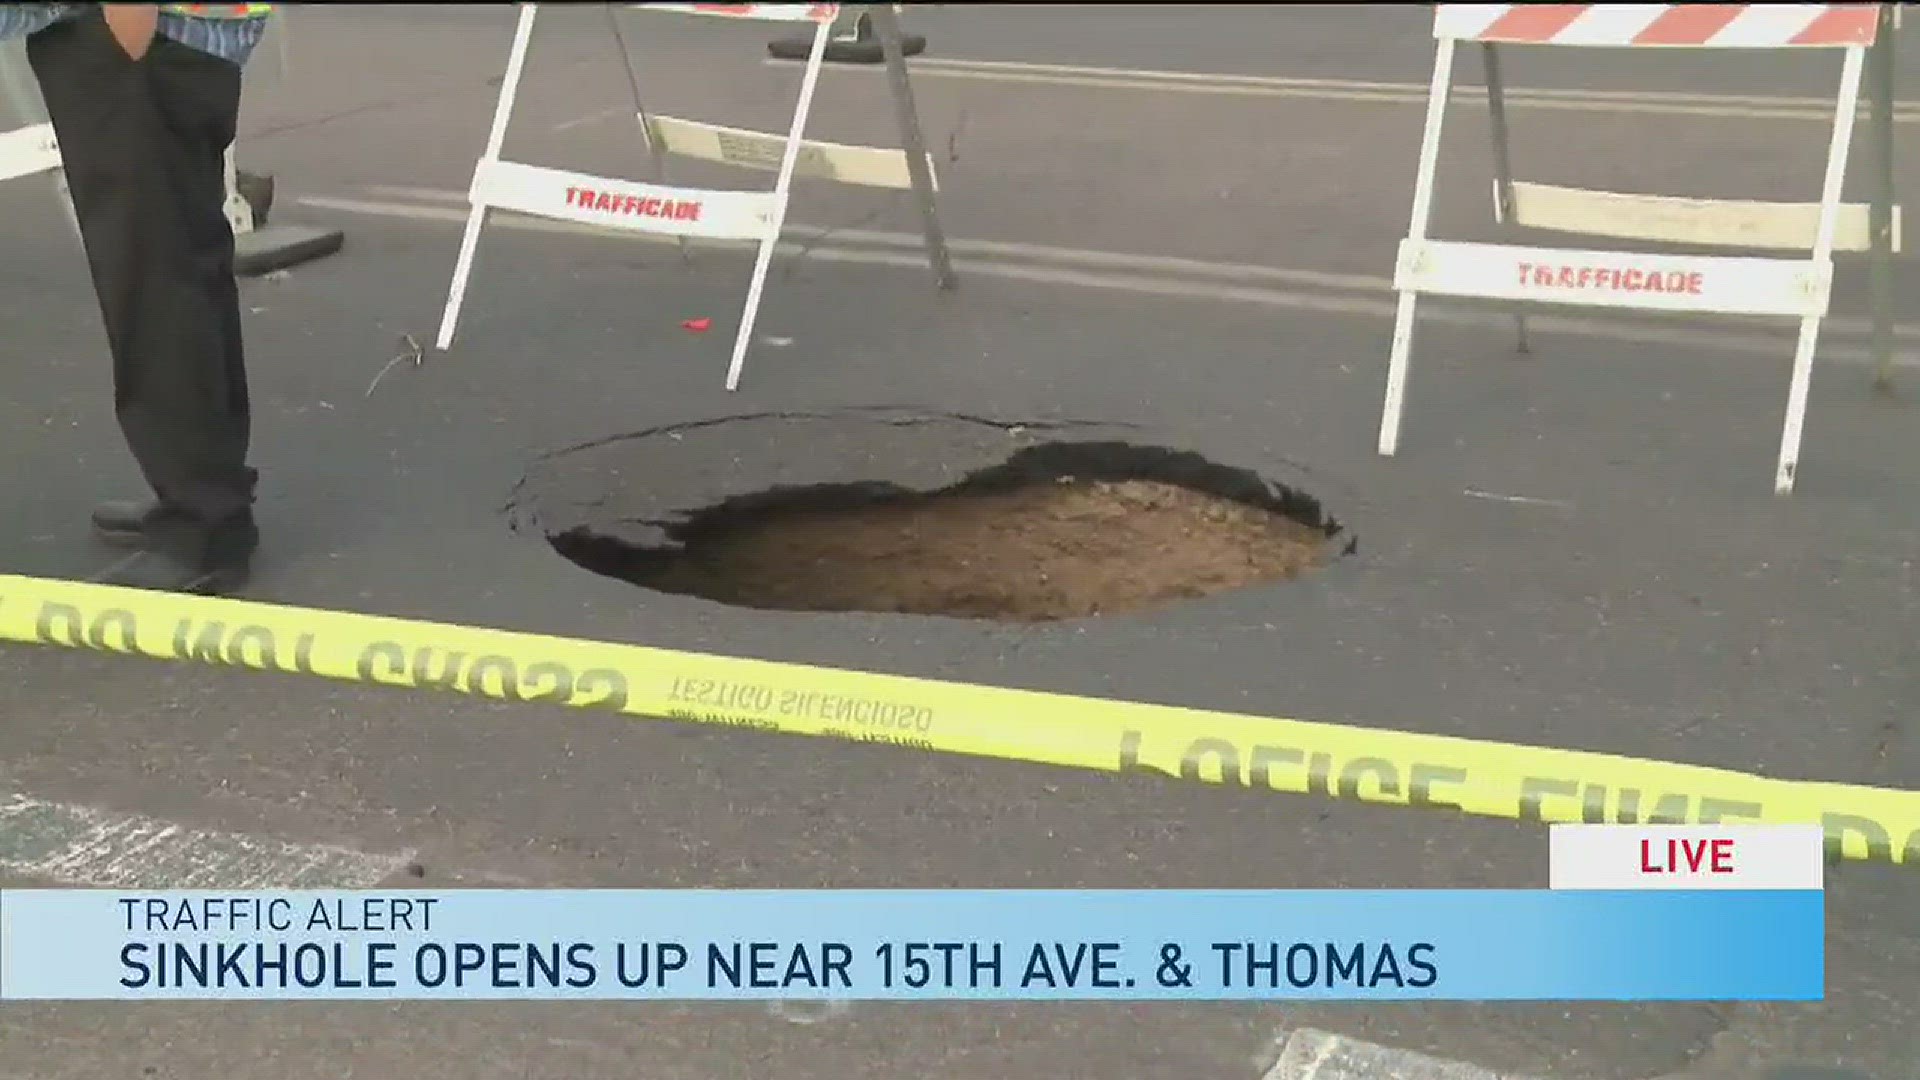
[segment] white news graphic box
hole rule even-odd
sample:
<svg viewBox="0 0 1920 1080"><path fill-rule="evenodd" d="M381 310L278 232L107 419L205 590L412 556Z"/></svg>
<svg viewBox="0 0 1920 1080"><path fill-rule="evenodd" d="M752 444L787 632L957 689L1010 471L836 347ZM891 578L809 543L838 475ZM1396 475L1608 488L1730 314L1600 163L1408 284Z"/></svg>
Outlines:
<svg viewBox="0 0 1920 1080"><path fill-rule="evenodd" d="M1825 860L1823 831L1819 825L1659 825L1555 824L1550 830L1550 888L1556 890L1630 890L1663 889L1704 890L1822 890Z"/></svg>

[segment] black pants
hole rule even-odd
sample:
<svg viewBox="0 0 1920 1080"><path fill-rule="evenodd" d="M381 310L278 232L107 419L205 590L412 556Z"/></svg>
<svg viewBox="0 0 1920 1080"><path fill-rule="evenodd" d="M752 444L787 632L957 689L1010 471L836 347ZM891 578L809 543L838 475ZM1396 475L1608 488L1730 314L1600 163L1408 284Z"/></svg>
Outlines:
<svg viewBox="0 0 1920 1080"><path fill-rule="evenodd" d="M166 512L165 546L195 560L250 554L255 473L247 464L250 421L231 228L224 214L224 154L236 134L242 74L237 65L159 36L138 62L117 44L95 6L87 14L31 35L27 49L55 130L104 321L113 363L116 413L131 451Z"/></svg>

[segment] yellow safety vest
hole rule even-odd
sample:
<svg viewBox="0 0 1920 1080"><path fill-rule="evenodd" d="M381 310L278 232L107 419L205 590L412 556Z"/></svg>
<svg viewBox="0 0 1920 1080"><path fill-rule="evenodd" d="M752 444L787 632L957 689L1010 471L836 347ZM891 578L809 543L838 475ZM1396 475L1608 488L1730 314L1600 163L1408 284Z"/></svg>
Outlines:
<svg viewBox="0 0 1920 1080"><path fill-rule="evenodd" d="M271 13L273 5L265 3L245 4L164 4L161 9L167 13L200 18L236 20L264 18Z"/></svg>

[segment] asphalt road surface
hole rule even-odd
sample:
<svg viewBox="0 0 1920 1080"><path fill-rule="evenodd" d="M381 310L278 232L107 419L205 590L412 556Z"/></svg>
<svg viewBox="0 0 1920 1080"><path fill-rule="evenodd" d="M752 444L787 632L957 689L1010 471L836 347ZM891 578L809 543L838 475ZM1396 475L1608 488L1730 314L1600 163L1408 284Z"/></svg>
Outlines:
<svg viewBox="0 0 1920 1080"><path fill-rule="evenodd" d="M253 594L290 603L1712 764L1770 775L1915 787L1913 642L1920 373L1903 362L1893 397L1869 392L1858 267L1846 265L1816 374L1798 493L1777 500L1769 486L1791 351L1790 328L1590 315L1541 319L1533 354L1516 359L1504 315L1442 304L1423 325L1400 456L1375 456L1395 243L1404 232L1431 48L1423 8L941 8L910 15L932 43L915 76L963 288L940 298L917 260L911 207L887 194L801 184L741 392L720 388L747 259L507 219L486 234L458 347L418 365L390 361L436 325L514 16L501 7L296 8L252 70L241 162L280 178L275 219L346 228L346 252L246 287L268 552ZM1516 824L666 724L8 645L0 653L0 881L109 883L158 868L267 881L295 864L342 880L561 886L1528 886L1544 884L1544 831ZM1822 1005L764 1008L480 1005L16 1007L0 1011L0 1075L36 1078L391 1077L1224 1078L1519 1076L1563 1080L1920 1077L1920 877L1856 864L1830 874L1830 998ZM1028 629L904 617L772 615L651 594L582 572L506 520L508 493L530 475L574 495L692 466L645 447L583 465L556 449L677 421L855 405L1137 425L1141 440L1193 450L1305 486L1360 537L1360 554L1317 578L1137 617ZM1810 200L1816 193L1838 59L1527 54L1509 65L1518 175L1612 190ZM103 341L73 242L40 179L0 187L0 319L5 325L1 563L11 572L77 578L109 561L83 534L89 504L136 488L112 424ZM626 68L604 7L546 9L506 156L613 175L646 176ZM618 14L644 105L659 113L780 131L799 72L764 60L767 29ZM1450 115L1435 234L1490 237L1485 112L1470 93ZM814 137L887 145L889 116L876 72L834 69L822 78ZM776 476L798 453L777 424L739 425L729 467ZM740 176L674 163L674 181L741 183ZM1898 177L1920 175L1903 138Z"/></svg>

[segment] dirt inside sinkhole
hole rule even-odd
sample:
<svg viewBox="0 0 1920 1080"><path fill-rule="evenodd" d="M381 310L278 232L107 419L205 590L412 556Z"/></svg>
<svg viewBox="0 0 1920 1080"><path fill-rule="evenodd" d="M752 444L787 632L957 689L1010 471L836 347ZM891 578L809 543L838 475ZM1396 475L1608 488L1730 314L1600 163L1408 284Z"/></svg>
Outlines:
<svg viewBox="0 0 1920 1080"><path fill-rule="evenodd" d="M1339 554L1339 526L1274 505L1260 505L1157 479L1059 476L1031 476L988 486L963 484L934 493L874 492L855 486L789 490L710 508L671 530L679 546L670 550L639 549L579 531L551 538L559 552L587 568L662 592L696 596L735 606L791 611L904 613L1028 623L1111 615L1288 579L1319 567Z"/></svg>

